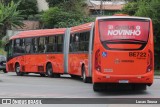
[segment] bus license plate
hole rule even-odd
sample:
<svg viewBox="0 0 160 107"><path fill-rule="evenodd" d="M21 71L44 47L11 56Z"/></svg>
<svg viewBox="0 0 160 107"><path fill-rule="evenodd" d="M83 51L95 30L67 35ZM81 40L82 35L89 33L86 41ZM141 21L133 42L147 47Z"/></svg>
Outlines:
<svg viewBox="0 0 160 107"><path fill-rule="evenodd" d="M129 81L127 80L119 80L119 83L129 83Z"/></svg>

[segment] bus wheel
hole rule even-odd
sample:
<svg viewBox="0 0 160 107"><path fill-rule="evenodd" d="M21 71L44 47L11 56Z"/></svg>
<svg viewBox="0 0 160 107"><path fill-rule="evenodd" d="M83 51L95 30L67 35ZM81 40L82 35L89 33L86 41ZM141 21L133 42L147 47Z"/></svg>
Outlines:
<svg viewBox="0 0 160 107"><path fill-rule="evenodd" d="M60 74L54 74L54 78L60 78Z"/></svg>
<svg viewBox="0 0 160 107"><path fill-rule="evenodd" d="M99 92L102 91L102 86L101 88L102 85L98 83L93 83L93 89L95 92Z"/></svg>
<svg viewBox="0 0 160 107"><path fill-rule="evenodd" d="M7 73L6 69L4 69L3 72L6 73Z"/></svg>
<svg viewBox="0 0 160 107"><path fill-rule="evenodd" d="M15 69L15 73L16 71L17 76L23 76L24 72L23 74L20 70L20 65L18 64L16 64Z"/></svg>
<svg viewBox="0 0 160 107"><path fill-rule="evenodd" d="M48 76L49 77L53 77L54 76L53 73L52 66L53 65L49 64L47 66L46 72Z"/></svg>
<svg viewBox="0 0 160 107"><path fill-rule="evenodd" d="M75 79L79 79L81 77L79 76L70 74L71 78Z"/></svg>
<svg viewBox="0 0 160 107"><path fill-rule="evenodd" d="M84 83L90 83L91 81L92 80L88 77L86 77L86 73L84 65L82 68L82 78Z"/></svg>
<svg viewBox="0 0 160 107"><path fill-rule="evenodd" d="M144 84L138 84L134 85L134 88L132 89L137 90L146 90L147 88L148 87Z"/></svg>
<svg viewBox="0 0 160 107"><path fill-rule="evenodd" d="M40 73L41 78L42 77L45 77L46 75L42 73Z"/></svg>

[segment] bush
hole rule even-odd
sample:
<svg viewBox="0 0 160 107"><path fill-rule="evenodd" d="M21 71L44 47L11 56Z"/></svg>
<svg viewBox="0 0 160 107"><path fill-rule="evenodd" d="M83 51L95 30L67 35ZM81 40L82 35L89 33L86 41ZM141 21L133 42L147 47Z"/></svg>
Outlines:
<svg viewBox="0 0 160 107"><path fill-rule="evenodd" d="M22 11L21 15L23 15L25 19L28 19L29 15L33 15L38 14L37 0L19 0L21 1L20 4L17 8L17 10L21 10ZM18 0L14 0L16 1Z"/></svg>
<svg viewBox="0 0 160 107"><path fill-rule="evenodd" d="M21 11L21 15L23 15L24 19L26 19L27 20L29 16L29 15L33 15L38 14L37 0L3 0L3 3L7 5L8 4L12 1L15 3L21 2L20 3L17 8L17 10L20 10Z"/></svg>
<svg viewBox="0 0 160 107"><path fill-rule="evenodd" d="M1 40L0 41L0 48L3 48L5 45L7 43Z"/></svg>
<svg viewBox="0 0 160 107"><path fill-rule="evenodd" d="M93 19L89 17L87 17L77 13L71 13L65 12L61 9L57 7L53 7L51 8L47 11L43 13L42 18L42 22L44 23L44 27L47 28L61 28L74 26L84 23L93 21Z"/></svg>
<svg viewBox="0 0 160 107"><path fill-rule="evenodd" d="M150 17L152 19L153 23L154 39L154 43L155 43L154 47L155 55L155 69L159 69L160 67L160 61L159 57L160 53L160 41L159 43L160 39L160 32L159 28L160 24L160 0L140 0L136 2L132 2L126 5L122 10L123 13L128 13L126 14L132 15L146 17ZM137 6L136 10L134 6L129 6L131 5L134 4L136 6L137 4Z"/></svg>

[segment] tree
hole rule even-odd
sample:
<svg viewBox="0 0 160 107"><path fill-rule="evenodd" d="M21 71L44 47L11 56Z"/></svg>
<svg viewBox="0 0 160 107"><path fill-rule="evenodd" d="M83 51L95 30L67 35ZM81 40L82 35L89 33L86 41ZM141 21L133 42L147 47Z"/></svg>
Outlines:
<svg viewBox="0 0 160 107"><path fill-rule="evenodd" d="M50 8L51 7L55 7L56 6L62 9L67 12L73 11L72 12L74 11L75 12L84 12L86 4L85 1L86 0L46 0L48 3ZM84 14L86 13L82 13Z"/></svg>
<svg viewBox="0 0 160 107"><path fill-rule="evenodd" d="M139 2L139 8L136 12L135 15L137 16L150 17L152 19L154 27L154 39L155 47L154 45L155 51L155 68L158 69L160 68L160 62L159 57L160 53L160 49L159 45L160 47L160 41L159 43L160 39L160 32L159 28L160 24L160 7L159 9L160 5L160 1L158 0L150 0L150 2Z"/></svg>
<svg viewBox="0 0 160 107"><path fill-rule="evenodd" d="M45 27L47 28L64 27L69 27L93 21L93 18L90 18L88 15L85 2L83 1L85 0L58 0L60 1L52 0L54 1L50 0L46 0L48 1L50 6L54 6L55 7L50 7L50 8L48 11L44 12L43 16L42 14L42 22L43 22Z"/></svg>
<svg viewBox="0 0 160 107"><path fill-rule="evenodd" d="M67 0L46 0L47 3L48 1L49 7L53 7L60 4L61 3L65 2Z"/></svg>
<svg viewBox="0 0 160 107"><path fill-rule="evenodd" d="M154 44L155 58L155 68L158 69L160 68L160 59L159 61L160 50L159 45L160 47L160 32L159 28L160 24L160 0L139 0L138 2L138 0L135 2L129 2L129 4L128 4L122 9L122 13L127 13L127 14L136 16L149 17L151 18L153 22L154 34L154 40L155 46ZM137 4L134 6L130 6L128 5L132 5L132 3ZM135 6L137 6L136 10L135 7Z"/></svg>
<svg viewBox="0 0 160 107"><path fill-rule="evenodd" d="M53 7L51 8L42 15L42 20L44 24L44 27L47 28L58 28L69 27L78 25L84 23L93 21L92 20L92 18L85 16L82 15L78 13L71 12L71 13L63 11L63 10L57 7Z"/></svg>
<svg viewBox="0 0 160 107"><path fill-rule="evenodd" d="M20 1L20 5L18 5L17 10L21 10L22 11L21 14L22 15L24 16L24 19L29 19L27 18L31 15L34 15L38 14L37 0L22 0L18 0L19 1ZM18 1L16 0L13 1Z"/></svg>
<svg viewBox="0 0 160 107"><path fill-rule="evenodd" d="M20 11L17 10L17 6L19 5L19 1L16 5L12 0L12 2L5 6L4 4L0 3L0 39L4 36L6 35L6 31L7 29L11 29L11 27L23 26L23 24L21 20L23 19L21 15L20 16Z"/></svg>
<svg viewBox="0 0 160 107"><path fill-rule="evenodd" d="M122 11L124 14L133 15L135 14L138 9L138 3L136 2L131 2L127 4L123 7Z"/></svg>
<svg viewBox="0 0 160 107"><path fill-rule="evenodd" d="M34 16L34 15L38 14L37 0L1 0L1 1L4 5L8 5L9 4L13 1L14 3L18 3L19 1L19 5L17 6L17 10L20 10L21 11L21 15L23 15L24 19L26 19L27 20L30 15Z"/></svg>

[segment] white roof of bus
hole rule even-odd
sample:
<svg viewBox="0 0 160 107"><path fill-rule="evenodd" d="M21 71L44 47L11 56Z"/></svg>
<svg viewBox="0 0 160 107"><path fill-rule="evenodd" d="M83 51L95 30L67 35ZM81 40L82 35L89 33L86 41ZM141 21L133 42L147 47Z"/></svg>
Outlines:
<svg viewBox="0 0 160 107"><path fill-rule="evenodd" d="M151 20L151 19L146 17L142 17L130 16L101 16L103 17L99 17L95 18L98 20L103 19L113 19L120 18L133 19L133 18L136 19L142 19Z"/></svg>

